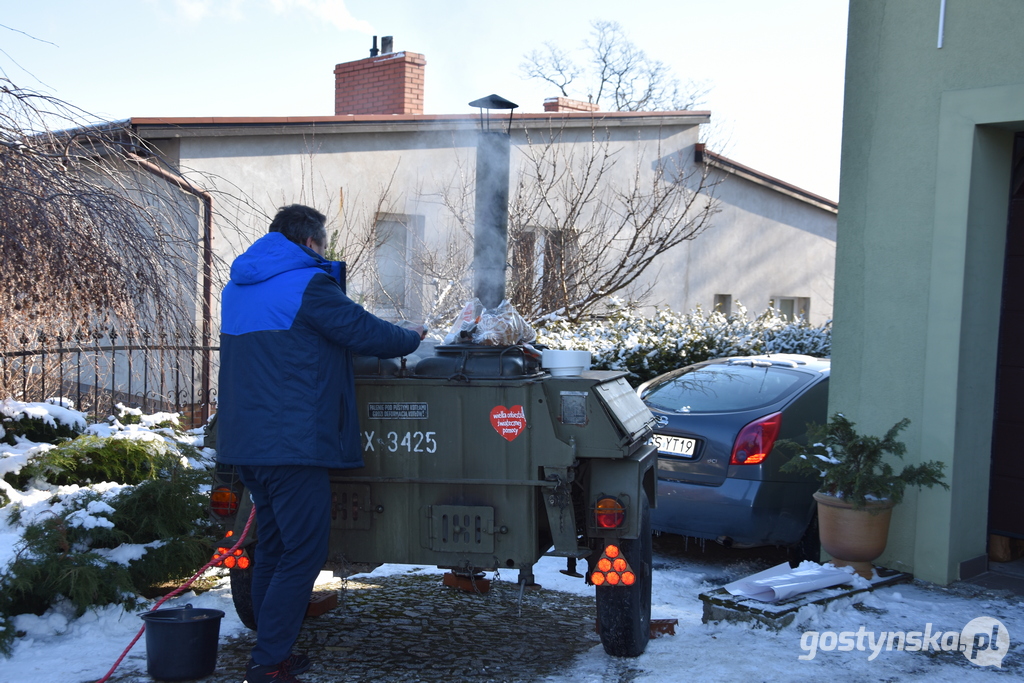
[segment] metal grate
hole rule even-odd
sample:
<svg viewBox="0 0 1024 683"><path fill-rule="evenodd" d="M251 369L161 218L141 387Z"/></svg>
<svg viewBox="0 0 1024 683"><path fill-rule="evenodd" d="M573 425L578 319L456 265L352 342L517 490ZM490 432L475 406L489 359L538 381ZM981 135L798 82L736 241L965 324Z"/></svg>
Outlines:
<svg viewBox="0 0 1024 683"><path fill-rule="evenodd" d="M431 531L430 546L432 550L446 552L493 552L494 509L490 507L478 506L447 506L430 506Z"/></svg>
<svg viewBox="0 0 1024 683"><path fill-rule="evenodd" d="M370 494L370 487L366 485L332 485L332 496L331 523L333 528L344 529L359 529L366 530L371 528L372 508Z"/></svg>

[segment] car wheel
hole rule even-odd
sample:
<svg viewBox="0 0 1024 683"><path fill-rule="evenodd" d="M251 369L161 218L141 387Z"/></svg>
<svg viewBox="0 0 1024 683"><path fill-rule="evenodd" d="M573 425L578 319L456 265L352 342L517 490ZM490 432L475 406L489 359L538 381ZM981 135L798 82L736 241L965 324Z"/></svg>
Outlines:
<svg viewBox="0 0 1024 683"><path fill-rule="evenodd" d="M597 586L596 591L597 616L602 644L607 654L618 657L636 657L643 654L650 637L652 558L652 539L649 502L643 495L641 506L640 534L636 540L621 540L619 546L623 557L633 569L638 580L631 586Z"/></svg>
<svg viewBox="0 0 1024 683"><path fill-rule="evenodd" d="M252 596L252 585L253 569L251 564L249 568L243 569L235 567L229 570L229 577L233 603L238 617L246 627L252 630L256 631L256 620L253 607ZM251 544L247 549L250 557L255 557L255 544Z"/></svg>
<svg viewBox="0 0 1024 683"><path fill-rule="evenodd" d="M817 563L820 561L821 549L817 513L815 512L812 516L810 521L800 541L788 548L788 557L791 567L795 567L804 561L811 561Z"/></svg>

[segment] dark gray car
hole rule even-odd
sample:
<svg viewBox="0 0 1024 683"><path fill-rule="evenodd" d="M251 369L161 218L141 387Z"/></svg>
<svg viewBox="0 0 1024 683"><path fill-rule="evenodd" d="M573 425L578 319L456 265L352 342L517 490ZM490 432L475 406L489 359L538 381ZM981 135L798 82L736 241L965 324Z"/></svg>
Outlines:
<svg viewBox="0 0 1024 683"><path fill-rule="evenodd" d="M717 359L688 366L659 376L639 387L638 393L657 419L654 439L659 449L657 476L657 507L652 512L652 527L658 531L715 540L727 546L747 547L771 545L792 547L801 555L817 560L814 493L818 482L804 475L780 473L780 467L795 454L773 446L783 438L805 444L808 423L826 423L830 360L802 355L772 355Z"/></svg>

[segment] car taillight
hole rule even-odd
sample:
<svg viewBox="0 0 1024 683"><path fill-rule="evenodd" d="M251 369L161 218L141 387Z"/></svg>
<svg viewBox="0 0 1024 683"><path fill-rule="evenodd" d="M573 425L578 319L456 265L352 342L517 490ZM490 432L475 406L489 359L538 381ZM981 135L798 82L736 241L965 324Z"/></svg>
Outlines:
<svg viewBox="0 0 1024 683"><path fill-rule="evenodd" d="M211 492L210 497L212 511L217 514L223 516L227 516L237 513L239 502L238 496L227 487L219 487Z"/></svg>
<svg viewBox="0 0 1024 683"><path fill-rule="evenodd" d="M761 463L770 452L779 433L781 425L781 413L775 413L749 423L740 431L733 448L730 461L730 465L749 465Z"/></svg>
<svg viewBox="0 0 1024 683"><path fill-rule="evenodd" d="M598 499L595 511L595 518L597 527L601 528L612 529L620 527L625 520L625 507L618 499L610 497Z"/></svg>

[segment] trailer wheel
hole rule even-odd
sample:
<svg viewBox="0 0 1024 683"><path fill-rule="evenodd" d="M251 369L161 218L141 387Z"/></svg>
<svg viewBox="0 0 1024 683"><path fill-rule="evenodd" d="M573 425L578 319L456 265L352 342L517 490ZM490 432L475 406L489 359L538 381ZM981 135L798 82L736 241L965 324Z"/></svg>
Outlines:
<svg viewBox="0 0 1024 683"><path fill-rule="evenodd" d="M649 502L644 495L641 502L640 534L636 540L621 540L619 544L622 555L634 570L638 580L631 586L597 586L596 591L596 608L602 644L607 654L618 657L638 657L644 652L650 637L652 559L652 539Z"/></svg>
<svg viewBox="0 0 1024 683"><path fill-rule="evenodd" d="M252 600L252 584L253 570L251 566L245 569L233 568L229 569L229 577L233 603L238 617L246 627L254 631L256 630L256 622ZM254 557L255 544L253 544L248 547L250 557Z"/></svg>

